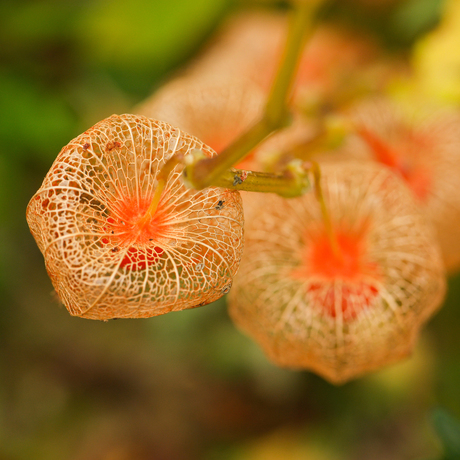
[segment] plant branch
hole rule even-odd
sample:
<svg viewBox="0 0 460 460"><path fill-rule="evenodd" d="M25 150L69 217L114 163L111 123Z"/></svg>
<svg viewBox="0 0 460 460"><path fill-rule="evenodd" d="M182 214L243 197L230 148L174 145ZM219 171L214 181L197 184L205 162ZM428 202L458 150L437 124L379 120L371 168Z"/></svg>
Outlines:
<svg viewBox="0 0 460 460"><path fill-rule="evenodd" d="M302 195L311 189L309 177L309 170L304 167L304 163L299 160L293 160L288 164L283 172L279 173L270 173L260 172L230 168L212 182L212 186L227 188L235 190L268 193L275 193L286 198L290 198ZM202 152L198 150L186 158L187 165L184 171L184 179L187 184L192 187L192 184L188 183L188 178L191 170L193 170L193 165L200 161L204 156Z"/></svg>
<svg viewBox="0 0 460 460"><path fill-rule="evenodd" d="M308 34L313 32L314 14L318 6L324 0L304 0L296 3L291 25L289 29L283 56L267 102L264 114L261 119L244 134L217 156L201 160L188 169L187 181L194 189L202 189L215 183L217 179L245 156L264 139L276 130L286 126L289 122L288 98L291 92L295 75L299 64L303 46Z"/></svg>

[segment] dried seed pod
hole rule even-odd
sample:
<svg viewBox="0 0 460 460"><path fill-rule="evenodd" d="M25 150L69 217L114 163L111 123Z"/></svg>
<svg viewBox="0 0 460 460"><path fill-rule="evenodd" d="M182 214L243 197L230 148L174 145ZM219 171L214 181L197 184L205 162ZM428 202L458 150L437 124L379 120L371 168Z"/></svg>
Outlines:
<svg viewBox="0 0 460 460"><path fill-rule="evenodd" d="M188 69L189 73L195 76L202 77L206 75L211 77L222 76L233 78L248 78L258 85L265 89L269 89L271 82L276 71L280 55L282 51L288 25L287 17L283 14L268 13L262 10L251 12L246 12L230 16L204 51Z"/></svg>
<svg viewBox="0 0 460 460"><path fill-rule="evenodd" d="M180 167L176 167L169 176L155 213L149 215L149 208L158 182L157 175L164 163L174 155L185 155L195 149L201 149L208 157L216 154L197 139L165 123L134 115L114 115L94 125L63 148L27 208L27 219L32 233L44 256L47 269L57 293L72 315L93 319L148 317L207 304L217 299L227 292L238 267L242 250L243 220L241 197L233 191L212 187L200 192L189 190L182 184Z"/></svg>
<svg viewBox="0 0 460 460"><path fill-rule="evenodd" d="M353 123L357 128L360 138L351 140L347 150L349 154L380 162L391 168L401 176L412 191L423 211L434 224L447 270L456 271L460 266L460 235L457 229L460 222L460 197L457 191L460 178L460 116L456 112L420 106L407 108L388 99L381 98L364 101L356 106L352 112Z"/></svg>
<svg viewBox="0 0 460 460"><path fill-rule="evenodd" d="M319 105L327 105L340 103L357 94L372 90L379 89L388 78L387 64L381 65L382 56L378 47L369 36L363 36L344 28L323 26L316 30L306 46L301 56L293 90L294 104L309 110ZM257 85L265 92L269 91L275 77L284 48L288 26L287 15L256 11L247 12L230 17L212 43L188 70L188 74L201 78L205 76L249 79Z"/></svg>
<svg viewBox="0 0 460 460"><path fill-rule="evenodd" d="M273 195L269 197L251 196L253 209L259 209L259 214L247 223L245 231L245 251L240 269L229 298L230 315L237 324L260 344L268 356L280 366L310 369L334 383L341 383L407 356L412 348L420 327L439 306L445 292L445 282L439 251L431 231L410 193L399 178L386 168L370 163L364 165L354 162L339 162L322 167L322 186L339 250L334 252L327 234L319 204L313 194L287 200Z"/></svg>
<svg viewBox="0 0 460 460"><path fill-rule="evenodd" d="M265 96L259 88L248 80L236 78L179 78L166 85L136 109L136 113L150 117L163 120L197 137L218 153L224 149L262 116L265 100ZM244 168L251 169L251 164L247 161Z"/></svg>

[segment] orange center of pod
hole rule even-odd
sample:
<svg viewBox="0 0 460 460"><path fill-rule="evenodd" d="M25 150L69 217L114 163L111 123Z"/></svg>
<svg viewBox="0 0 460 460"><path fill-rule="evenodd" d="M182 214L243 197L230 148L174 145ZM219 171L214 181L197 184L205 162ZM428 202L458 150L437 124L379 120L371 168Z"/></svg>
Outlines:
<svg viewBox="0 0 460 460"><path fill-rule="evenodd" d="M103 245L112 245L111 251L115 254L122 252L124 255L120 264L120 268L126 268L132 270L143 270L156 262L159 256L164 252L162 248L156 244L158 240L164 233L167 227L164 222L166 215L159 207L153 216L145 222L144 216L149 208L150 200L142 198L139 200L132 198L125 198L118 203L113 208L103 227L104 236L101 241Z"/></svg>
<svg viewBox="0 0 460 460"><path fill-rule="evenodd" d="M380 278L378 265L368 260L365 236L364 232L353 234L339 230L336 235L338 250L334 250L326 233L311 237L303 255L303 265L293 273L294 277L309 281L306 290L312 304L321 309L324 314L332 318L341 317L345 321L353 320L362 311L372 306L378 294L378 282Z"/></svg>

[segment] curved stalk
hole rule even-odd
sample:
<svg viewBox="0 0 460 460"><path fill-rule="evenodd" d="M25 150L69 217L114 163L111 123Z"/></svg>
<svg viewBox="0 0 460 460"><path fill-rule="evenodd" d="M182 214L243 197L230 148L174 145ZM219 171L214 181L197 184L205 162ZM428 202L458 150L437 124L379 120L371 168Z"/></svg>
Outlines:
<svg viewBox="0 0 460 460"><path fill-rule="evenodd" d="M202 189L212 184L234 164L238 162L263 140L276 130L286 126L289 122L288 100L300 60L302 50L307 37L313 31L315 11L324 0L311 0L307 1L298 1L296 4L281 63L274 81L262 118L245 133L216 157L205 159L195 163L188 171L187 181L196 189Z"/></svg>

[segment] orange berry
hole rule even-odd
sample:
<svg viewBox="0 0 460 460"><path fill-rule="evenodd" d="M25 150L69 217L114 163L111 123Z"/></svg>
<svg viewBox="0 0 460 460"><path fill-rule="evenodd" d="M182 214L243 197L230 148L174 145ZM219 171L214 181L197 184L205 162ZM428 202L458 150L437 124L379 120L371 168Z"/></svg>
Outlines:
<svg viewBox="0 0 460 460"><path fill-rule="evenodd" d="M174 155L186 155L199 148L209 157L216 153L197 139L165 123L134 115L114 115L94 125L63 148L27 208L27 219L32 233L44 256L47 269L57 293L72 315L93 319L148 317L207 304L219 298L228 291L238 267L242 250L243 220L241 197L234 191L212 187L199 192L187 189L181 179L181 169L177 166L169 176L155 212L151 216L148 212L158 182L156 177L164 163Z"/></svg>
<svg viewBox="0 0 460 460"><path fill-rule="evenodd" d="M310 369L334 383L341 383L405 357L410 353L421 326L440 305L444 295L445 281L439 250L431 230L411 194L400 179L388 169L372 163L362 165L356 162L332 162L323 166L321 183L337 244L335 250L326 230L319 203L313 193L287 200L274 195L268 196L249 195L252 213L245 229L245 250L240 270L229 297L230 315L239 326L260 344L269 358L279 365L299 369Z"/></svg>

